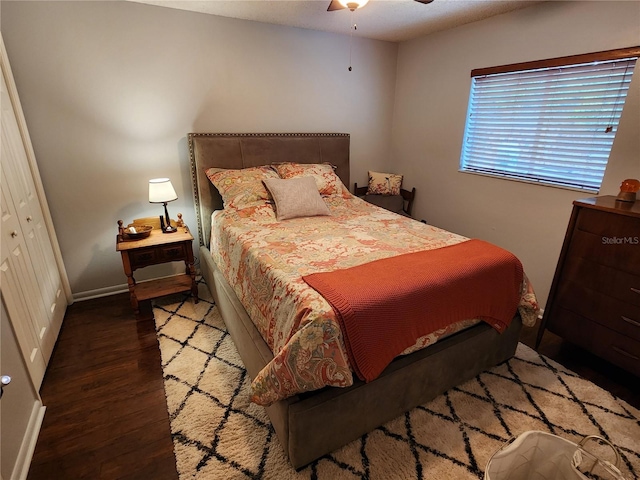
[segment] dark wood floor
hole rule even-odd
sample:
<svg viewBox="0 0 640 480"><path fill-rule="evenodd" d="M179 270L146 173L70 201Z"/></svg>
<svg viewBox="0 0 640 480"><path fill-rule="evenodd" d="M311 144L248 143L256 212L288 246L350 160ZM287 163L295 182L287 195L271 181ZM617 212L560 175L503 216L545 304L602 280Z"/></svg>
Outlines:
<svg viewBox="0 0 640 480"><path fill-rule="evenodd" d="M133 317L127 293L73 304L68 309L59 338L41 388L41 395L46 411L28 479L63 479L67 480L86 479L142 479L165 480L178 478L176 469L163 384L160 355L150 305L145 303L143 319L137 320Z"/></svg>
<svg viewBox="0 0 640 480"><path fill-rule="evenodd" d="M640 408L640 379L632 374L621 369L580 348L565 341L551 332L545 331L538 352L554 360L595 384L607 390L636 408ZM520 338L522 343L534 348L540 322L534 328L523 328Z"/></svg>
<svg viewBox="0 0 640 480"><path fill-rule="evenodd" d="M127 293L73 304L68 310L59 339L41 389L41 396L47 409L28 478L32 480L121 479L160 480L177 478L160 364L160 356L149 304L145 303L143 319L137 320L132 316ZM640 395L638 378L624 372L575 347L564 343L552 334L546 332L539 351L622 398L640 409ZM523 330L521 341L530 346L534 345L537 328Z"/></svg>

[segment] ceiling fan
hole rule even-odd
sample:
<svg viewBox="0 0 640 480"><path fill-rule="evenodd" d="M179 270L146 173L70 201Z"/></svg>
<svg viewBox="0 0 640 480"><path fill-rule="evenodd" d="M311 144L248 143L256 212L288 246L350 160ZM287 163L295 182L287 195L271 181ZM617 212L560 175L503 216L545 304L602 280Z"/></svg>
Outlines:
<svg viewBox="0 0 640 480"><path fill-rule="evenodd" d="M362 7L367 4L369 0L331 0L327 11L331 11L343 9L347 8L352 11ZM428 4L433 2L433 0L413 0L419 2L419 3Z"/></svg>

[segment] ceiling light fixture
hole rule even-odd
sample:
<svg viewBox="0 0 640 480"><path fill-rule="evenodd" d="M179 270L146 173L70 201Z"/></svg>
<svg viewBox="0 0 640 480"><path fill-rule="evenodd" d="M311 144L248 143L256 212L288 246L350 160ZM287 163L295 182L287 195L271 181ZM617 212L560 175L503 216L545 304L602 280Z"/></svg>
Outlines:
<svg viewBox="0 0 640 480"><path fill-rule="evenodd" d="M370 0L331 0L329 5L326 11L333 11L337 10L346 9L350 10L350 29L349 52L349 65L348 70L352 71L351 61L352 41L353 32L357 30L357 26L354 21L354 12L359 9L365 6ZM427 1L433 1L431 0L424 0Z"/></svg>
<svg viewBox="0 0 640 480"><path fill-rule="evenodd" d="M345 8L347 8L352 11L363 7L367 4L369 0L338 0L341 5Z"/></svg>
<svg viewBox="0 0 640 480"><path fill-rule="evenodd" d="M330 0L330 3L326 11L332 11L344 9L348 9L353 12L357 9L361 8L367 4L369 0ZM435 0L414 0L417 2L424 4L429 4Z"/></svg>
<svg viewBox="0 0 640 480"><path fill-rule="evenodd" d="M353 32L357 30L357 26L353 20L353 16L355 11L365 6L370 0L330 0L330 2L327 11L334 11L344 9L350 10L350 26L349 65L348 70L352 72L351 60L352 40ZM435 0L414 0L417 2L424 4L429 4Z"/></svg>

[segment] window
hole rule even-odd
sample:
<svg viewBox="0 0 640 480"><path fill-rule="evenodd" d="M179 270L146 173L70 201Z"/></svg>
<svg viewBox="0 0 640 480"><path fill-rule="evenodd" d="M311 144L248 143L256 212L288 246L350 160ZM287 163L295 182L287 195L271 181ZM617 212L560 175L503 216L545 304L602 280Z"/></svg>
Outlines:
<svg viewBox="0 0 640 480"><path fill-rule="evenodd" d="M459 171L476 173L597 193L600 188L637 58L640 56L639 47L471 71L472 82Z"/></svg>

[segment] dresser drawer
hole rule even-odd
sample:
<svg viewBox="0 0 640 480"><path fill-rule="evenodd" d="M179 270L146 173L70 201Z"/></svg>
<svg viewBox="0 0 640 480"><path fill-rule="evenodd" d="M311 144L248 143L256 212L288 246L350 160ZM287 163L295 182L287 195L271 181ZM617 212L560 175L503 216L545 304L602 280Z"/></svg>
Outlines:
<svg viewBox="0 0 640 480"><path fill-rule="evenodd" d="M578 230L609 239L627 239L627 242L632 242L635 237L635 244L640 243L640 218L636 218L623 215L616 215L609 212L597 210L581 208L579 212L575 228Z"/></svg>
<svg viewBox="0 0 640 480"><path fill-rule="evenodd" d="M573 233L567 254L568 258L575 257L586 258L600 264L618 269L631 274L637 274L640 263L640 237L628 237L604 236L577 229ZM639 243L633 243L637 239Z"/></svg>
<svg viewBox="0 0 640 480"><path fill-rule="evenodd" d="M133 251L129 253L129 257L132 268L137 268L155 264L159 262L158 255L156 249L152 248L144 248Z"/></svg>
<svg viewBox="0 0 640 480"><path fill-rule="evenodd" d="M145 248L138 249L129 253L130 262L133 269L140 268L147 266L173 261L182 261L187 259L187 252L186 247L182 244L171 244L166 246Z"/></svg>
<svg viewBox="0 0 640 480"><path fill-rule="evenodd" d="M556 308L563 308L640 342L640 310L638 306L626 303L593 290L588 289L576 282L568 281L559 285L556 301Z"/></svg>
<svg viewBox="0 0 640 480"><path fill-rule="evenodd" d="M184 260L186 257L186 250L184 244L175 244L166 246L159 249L159 255L163 262L170 261L175 261Z"/></svg>
<svg viewBox="0 0 640 480"><path fill-rule="evenodd" d="M596 355L640 377L640 342L625 336L563 308L556 308L547 328L565 339L590 351Z"/></svg>
<svg viewBox="0 0 640 480"><path fill-rule="evenodd" d="M626 303L640 308L640 272L634 275L618 269L600 264L593 260L579 257L568 257L565 261L564 268L561 275L559 285L560 286L567 282L573 282L589 290L596 291Z"/></svg>

